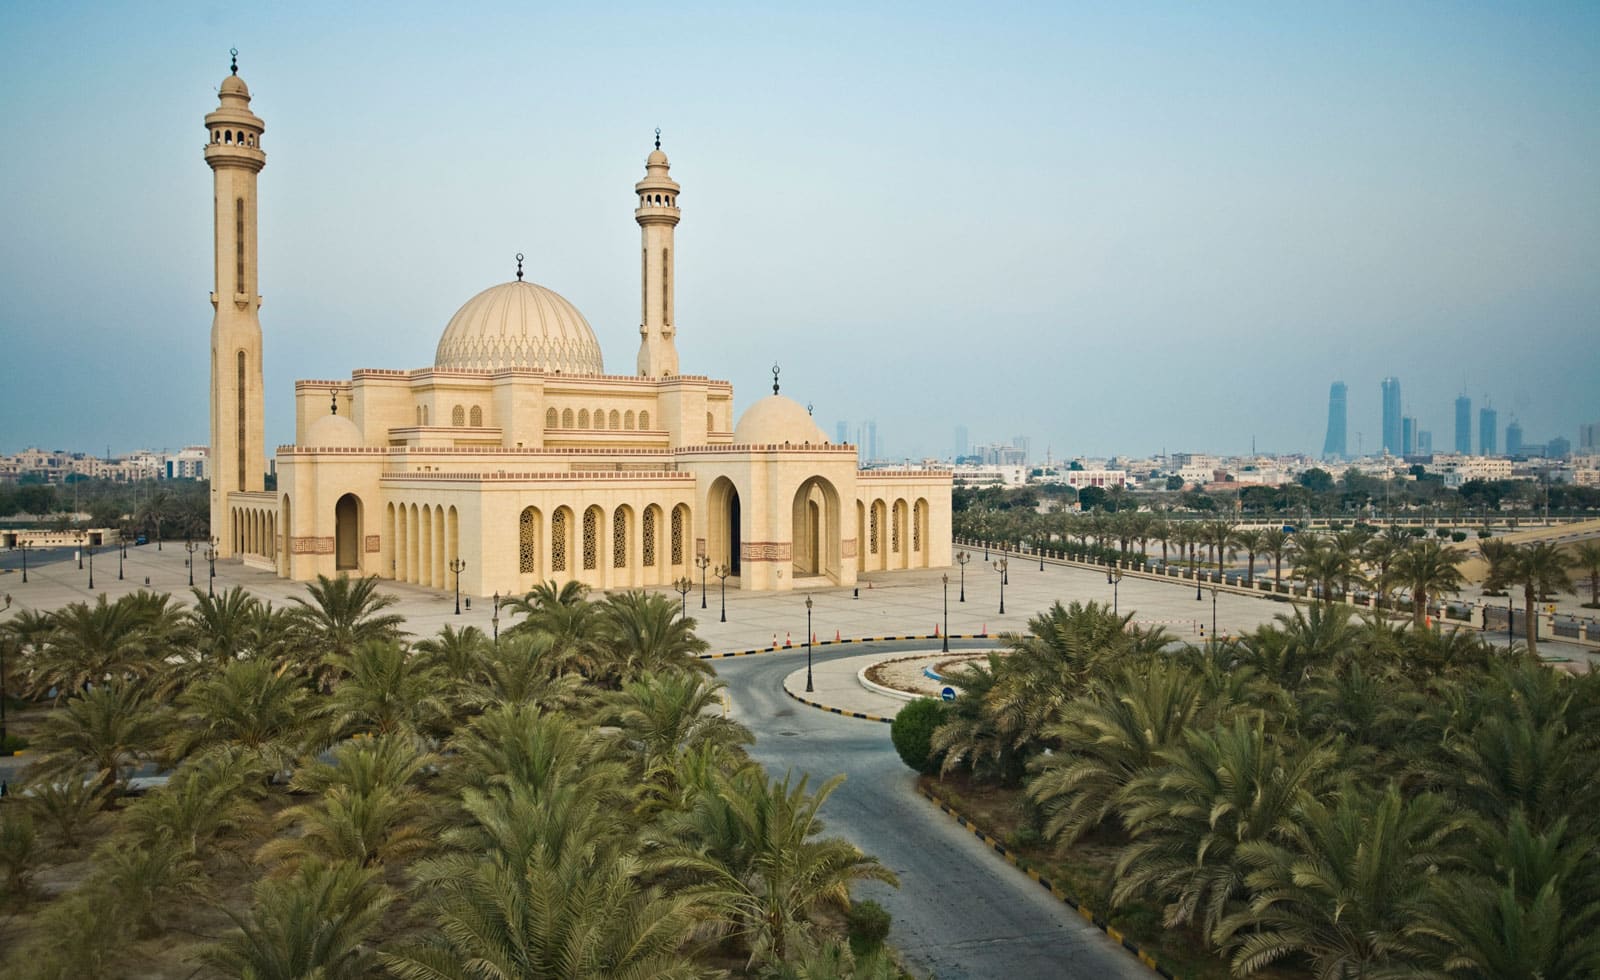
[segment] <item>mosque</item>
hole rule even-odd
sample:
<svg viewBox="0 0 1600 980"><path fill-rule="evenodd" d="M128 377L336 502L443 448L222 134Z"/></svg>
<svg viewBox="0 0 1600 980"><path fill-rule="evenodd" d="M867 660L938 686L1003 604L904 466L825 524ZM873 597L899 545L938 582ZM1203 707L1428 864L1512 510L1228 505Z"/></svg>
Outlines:
<svg viewBox="0 0 1600 980"><path fill-rule="evenodd" d="M856 447L829 442L805 408L782 394L775 366L772 390L736 417L732 383L680 372L675 346L674 233L680 219L679 192L658 139L634 188L634 218L642 230L639 345L634 374L607 374L595 332L572 302L523 276L487 288L462 304L441 333L433 365L413 370L359 369L346 380L302 380L295 383L295 444L276 448L276 490L265 489L262 352L257 271L257 176L264 166L263 130L235 61L206 122L205 160L214 173L215 251L211 361L211 525L219 553L297 581L335 574L370 575L477 595L523 593L542 581L578 581L597 589L661 586L685 577L726 576L727 587L756 591L851 585L865 572L949 566L951 555L951 479L948 471L859 469Z"/></svg>

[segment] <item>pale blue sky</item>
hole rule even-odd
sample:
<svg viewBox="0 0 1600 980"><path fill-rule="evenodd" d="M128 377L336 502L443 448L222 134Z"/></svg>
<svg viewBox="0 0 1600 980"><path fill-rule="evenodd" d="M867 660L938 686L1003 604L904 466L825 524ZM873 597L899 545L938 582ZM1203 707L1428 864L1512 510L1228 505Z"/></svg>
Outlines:
<svg viewBox="0 0 1600 980"><path fill-rule="evenodd" d="M1398 374L1409 410L1448 447L1455 394L1487 395L1536 442L1600 418L1600 4L1190 4L675 6L388 4L330 13L321 5L13 4L0 9L0 332L6 362L0 445L122 450L205 441L211 224L202 127L233 45L267 128L261 185L261 261L269 446L292 439L292 381L346 376L356 367L424 367L452 311L481 288L512 277L516 251L527 253L529 276L574 301L598 332L610 372L630 374L637 345L637 238L632 190L657 125L682 187L677 312L683 370L733 380L741 409L768 390L772 360L782 361L785 393L815 404L819 423L877 418L881 443L894 455L948 454L958 423L978 442L1026 433L1040 455L1213 451L1321 449L1329 382L1350 385L1350 443L1378 444L1379 379Z"/></svg>

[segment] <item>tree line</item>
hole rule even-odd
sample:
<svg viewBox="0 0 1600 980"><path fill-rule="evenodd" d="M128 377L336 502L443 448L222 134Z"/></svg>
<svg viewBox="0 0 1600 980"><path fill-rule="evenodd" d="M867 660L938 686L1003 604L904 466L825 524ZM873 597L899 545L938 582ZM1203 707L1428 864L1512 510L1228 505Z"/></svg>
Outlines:
<svg viewBox="0 0 1600 980"><path fill-rule="evenodd" d="M745 754L752 734L721 711L722 686L696 655L707 648L671 599L635 591L590 602L581 586L547 584L508 604L516 623L493 638L470 626L411 641L374 579L321 578L283 609L234 589L211 598L196 589L191 608L151 591L10 617L1 632L10 690L50 705L31 735L36 759L0 805L0 902L4 976L48 978L140 975L339 980L370 977L899 977L884 950L888 916L872 902L851 903L848 886L863 879L895 883L892 872L842 839L824 836L819 810L842 778L770 777ZM139 793L141 771L166 772L165 784Z"/></svg>
<svg viewBox="0 0 1600 980"><path fill-rule="evenodd" d="M70 529L79 525L72 515L73 508L87 516L87 527L118 529L131 538L206 540L209 536L209 481L174 480L168 481L149 480L132 483L80 477L67 486L34 483L0 484L0 518L26 517L45 520L56 530Z"/></svg>

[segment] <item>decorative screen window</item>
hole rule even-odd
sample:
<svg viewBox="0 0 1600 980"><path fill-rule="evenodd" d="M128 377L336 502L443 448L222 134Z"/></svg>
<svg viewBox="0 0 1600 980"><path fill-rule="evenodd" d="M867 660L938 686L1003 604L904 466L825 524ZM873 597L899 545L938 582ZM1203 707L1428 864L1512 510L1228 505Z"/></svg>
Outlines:
<svg viewBox="0 0 1600 980"><path fill-rule="evenodd" d="M470 411L470 425L474 427L482 427L483 423L483 414L481 406L473 406Z"/></svg>
<svg viewBox="0 0 1600 980"><path fill-rule="evenodd" d="M654 567L656 563L656 513L654 507L648 507L644 512L642 520L642 562L644 567Z"/></svg>
<svg viewBox="0 0 1600 980"><path fill-rule="evenodd" d="M590 508L584 513L582 526L583 540L583 569L588 570L597 569L597 512L594 508Z"/></svg>
<svg viewBox="0 0 1600 980"><path fill-rule="evenodd" d="M891 523L890 547L892 553L899 553L901 549L901 526L903 522L903 510L897 505L895 512L895 516Z"/></svg>
<svg viewBox="0 0 1600 980"><path fill-rule="evenodd" d="M615 510L613 518L613 567L618 569L627 568L627 525L626 510L620 507Z"/></svg>
<svg viewBox="0 0 1600 980"><path fill-rule="evenodd" d="M552 519L552 553L551 558L553 571L566 571L568 566L567 543L569 534L567 510L557 510Z"/></svg>
<svg viewBox="0 0 1600 980"><path fill-rule="evenodd" d="M639 429L649 429L650 423L649 411L641 411L639 414Z"/></svg>
<svg viewBox="0 0 1600 980"><path fill-rule="evenodd" d="M913 552L919 552L922 550L921 527L924 516L923 505L919 502L915 510L912 528L912 548Z"/></svg>
<svg viewBox="0 0 1600 980"><path fill-rule="evenodd" d="M531 506L522 512L519 524L519 539L520 543L519 560L519 571L526 574L537 572L537 545L538 523L537 513Z"/></svg>
<svg viewBox="0 0 1600 980"><path fill-rule="evenodd" d="M671 562L673 566L680 566L684 564L684 540L683 511L681 507L674 509L671 520Z"/></svg>
<svg viewBox="0 0 1600 980"><path fill-rule="evenodd" d="M880 524L879 509L875 507L870 511L869 524L869 549L871 554L877 554L880 549Z"/></svg>

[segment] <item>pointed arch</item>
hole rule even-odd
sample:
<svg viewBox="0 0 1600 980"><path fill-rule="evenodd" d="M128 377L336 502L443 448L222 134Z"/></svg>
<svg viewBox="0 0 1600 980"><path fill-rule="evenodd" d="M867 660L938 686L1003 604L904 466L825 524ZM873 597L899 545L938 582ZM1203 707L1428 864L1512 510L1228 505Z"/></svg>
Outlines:
<svg viewBox="0 0 1600 980"><path fill-rule="evenodd" d="M557 411L554 407L549 407L545 415L545 428L552 429L558 428L559 424L559 415Z"/></svg>
<svg viewBox="0 0 1600 980"><path fill-rule="evenodd" d="M334 509L335 539L335 569L342 571L358 571L360 567L362 537L361 516L362 507L359 497L352 493L345 493L337 499Z"/></svg>
<svg viewBox="0 0 1600 980"><path fill-rule="evenodd" d="M650 415L648 411L641 411L639 414L639 429L644 430L648 430L650 427Z"/></svg>
<svg viewBox="0 0 1600 980"><path fill-rule="evenodd" d="M464 427L466 423L466 415L464 407L458 403L452 408L451 423L453 427Z"/></svg>
<svg viewBox="0 0 1600 980"><path fill-rule="evenodd" d="M571 509L565 506L558 506L551 516L551 572L567 573L569 569L570 557L573 551L573 519Z"/></svg>
<svg viewBox="0 0 1600 980"><path fill-rule="evenodd" d="M471 407L469 415L469 424L473 427L482 427L484 423L483 409L480 406L475 405Z"/></svg>
<svg viewBox="0 0 1600 980"><path fill-rule="evenodd" d="M538 577L540 573L540 558L542 551L539 540L543 525L542 515L537 507L529 506L523 509L519 518L519 574L526 576Z"/></svg>

